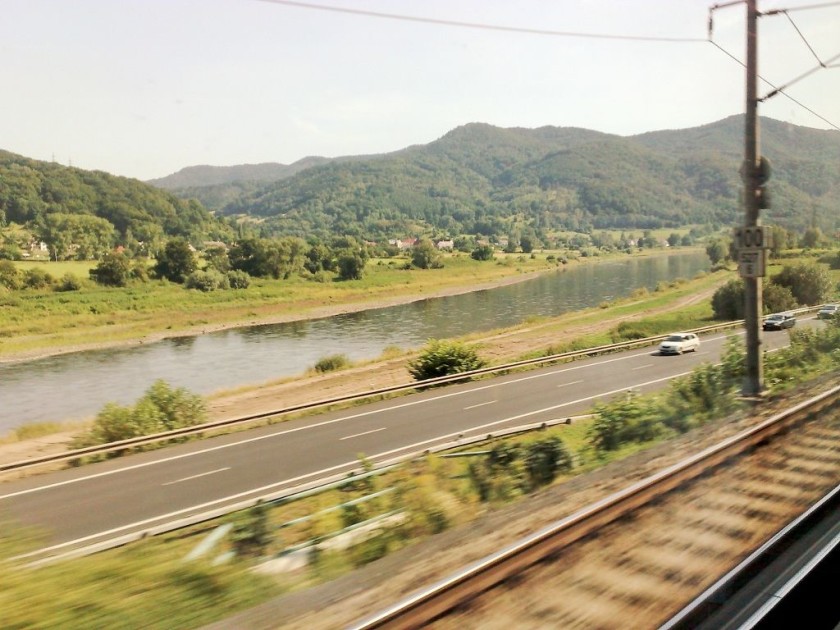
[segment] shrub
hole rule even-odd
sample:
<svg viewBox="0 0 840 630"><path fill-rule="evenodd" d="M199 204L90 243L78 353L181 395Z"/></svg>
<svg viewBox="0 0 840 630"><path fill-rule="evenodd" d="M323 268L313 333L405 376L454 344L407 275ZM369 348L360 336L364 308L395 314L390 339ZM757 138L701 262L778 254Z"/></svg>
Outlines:
<svg viewBox="0 0 840 630"><path fill-rule="evenodd" d="M214 269L203 270L195 271L188 276L185 281L185 287L189 289L196 289L205 292L213 291L217 289L226 289L230 288L228 276Z"/></svg>
<svg viewBox="0 0 840 630"><path fill-rule="evenodd" d="M779 312L797 308L798 304L791 290L787 287L772 283L763 284L763 290L762 290L764 310L767 313Z"/></svg>
<svg viewBox="0 0 840 630"><path fill-rule="evenodd" d="M535 488L551 483L558 474L570 471L573 466L572 457L565 445L559 437L554 436L527 445L524 459L525 467L531 487Z"/></svg>
<svg viewBox="0 0 840 630"><path fill-rule="evenodd" d="M743 319L744 315L744 296L745 290L743 280L737 279L728 282L720 288L716 290L712 298L712 307L714 319L727 321Z"/></svg>
<svg viewBox="0 0 840 630"><path fill-rule="evenodd" d="M653 399L641 397L631 391L627 395L607 403L599 403L594 406L595 418L587 432L588 442L599 452L616 450L626 443L648 441L656 437L662 430L658 420L661 413L659 406Z"/></svg>
<svg viewBox="0 0 840 630"><path fill-rule="evenodd" d="M0 286L3 286L11 290L15 290L21 288L23 281L22 275L14 264L7 260L0 260Z"/></svg>
<svg viewBox="0 0 840 630"><path fill-rule="evenodd" d="M77 276L71 273L66 273L58 282L54 288L57 291L61 292L76 291L82 289L82 280Z"/></svg>
<svg viewBox="0 0 840 630"><path fill-rule="evenodd" d="M771 279L771 283L789 288L798 303L804 305L811 305L821 303L832 289L830 277L827 270L820 265L811 263L783 267L782 271Z"/></svg>
<svg viewBox="0 0 840 630"><path fill-rule="evenodd" d="M194 425L204 422L206 418L206 407L202 398L182 388L172 389L164 380L158 380L148 389L134 407L121 406L115 403L109 403L98 413L91 429L74 442L73 447L79 447L108 443Z"/></svg>
<svg viewBox="0 0 840 630"><path fill-rule="evenodd" d="M101 261L89 273L90 278L98 284L106 286L122 287L126 286L131 275L131 261L124 253L111 252L104 255Z"/></svg>
<svg viewBox="0 0 840 630"><path fill-rule="evenodd" d="M473 250L470 255L472 259L480 261L486 261L494 259L494 250L492 246L488 245L480 245Z"/></svg>
<svg viewBox="0 0 840 630"><path fill-rule="evenodd" d="M347 356L343 354L336 354L319 359L314 366L315 371L321 373L340 370L349 366L350 362Z"/></svg>
<svg viewBox="0 0 840 630"><path fill-rule="evenodd" d="M46 271L38 267L34 267L25 271L23 275L23 285L28 288L39 289L43 289L49 287L53 282L53 277Z"/></svg>
<svg viewBox="0 0 840 630"><path fill-rule="evenodd" d="M358 280L362 278L364 274L364 270L366 262L366 258L357 252L347 251L338 256L337 262L338 268L338 276L340 280Z"/></svg>
<svg viewBox="0 0 840 630"><path fill-rule="evenodd" d="M229 284L231 289L244 289L249 288L251 277L247 272L240 270L230 270L227 274Z"/></svg>
<svg viewBox="0 0 840 630"><path fill-rule="evenodd" d="M409 362L408 367L410 373L417 380L423 380L475 370L484 366L485 362L479 358L474 347L451 341L441 340L430 340L426 347L417 358Z"/></svg>
<svg viewBox="0 0 840 630"><path fill-rule="evenodd" d="M271 541L271 531L267 506L261 502L249 508L235 513L231 535L231 540L238 556L246 556L257 557L263 555Z"/></svg>
<svg viewBox="0 0 840 630"><path fill-rule="evenodd" d="M435 269L443 267L442 256L430 239L422 239L415 244L411 251L411 264L416 267L422 269Z"/></svg>

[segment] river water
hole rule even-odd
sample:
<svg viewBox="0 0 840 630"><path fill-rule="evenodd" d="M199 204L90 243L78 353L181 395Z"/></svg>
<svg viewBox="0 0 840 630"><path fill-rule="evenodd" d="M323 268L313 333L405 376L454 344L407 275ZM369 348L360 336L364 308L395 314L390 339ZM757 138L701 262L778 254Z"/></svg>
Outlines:
<svg viewBox="0 0 840 630"><path fill-rule="evenodd" d="M600 262L596 264L574 265L519 284L449 297L428 299L404 305L299 322L246 327L194 336L168 339L145 345L81 352L24 362L0 364L0 435L12 428L31 421L65 421L93 417L108 401L132 405L157 378L201 394L303 373L325 355L344 354L354 361L378 357L388 345L404 349L420 347L430 338L446 338L518 324L531 316L550 316L598 305L606 300L623 297L640 287L652 289L661 281L689 278L709 268L708 258L702 253L686 254Z"/></svg>

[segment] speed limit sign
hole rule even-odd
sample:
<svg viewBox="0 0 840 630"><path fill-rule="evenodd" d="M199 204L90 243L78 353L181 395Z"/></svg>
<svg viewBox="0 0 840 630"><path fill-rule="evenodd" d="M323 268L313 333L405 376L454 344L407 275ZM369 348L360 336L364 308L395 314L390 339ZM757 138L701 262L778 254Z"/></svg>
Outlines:
<svg viewBox="0 0 840 630"><path fill-rule="evenodd" d="M737 249L763 249L767 247L765 236L764 226L746 226L734 228L734 238Z"/></svg>

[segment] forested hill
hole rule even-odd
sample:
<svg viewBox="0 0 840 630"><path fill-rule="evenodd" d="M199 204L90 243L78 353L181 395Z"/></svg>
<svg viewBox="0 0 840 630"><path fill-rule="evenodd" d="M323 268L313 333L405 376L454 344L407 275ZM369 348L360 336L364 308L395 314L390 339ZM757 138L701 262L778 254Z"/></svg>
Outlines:
<svg viewBox="0 0 840 630"><path fill-rule="evenodd" d="M329 158L310 156L297 161L289 165L278 163L245 164L232 166L213 166L203 165L186 167L173 174L160 178L149 180L146 182L162 189L173 190L211 186L236 182L270 182L289 177L307 168L328 162Z"/></svg>
<svg viewBox="0 0 840 630"><path fill-rule="evenodd" d="M135 179L115 176L99 171L90 171L32 159L0 150L0 227L10 222L42 231L51 226L55 229L76 228L81 231L89 228L108 232L112 227L119 243L129 240L152 242L167 236L183 236L195 240L217 236L229 228L221 224L197 201L188 201Z"/></svg>
<svg viewBox="0 0 840 630"><path fill-rule="evenodd" d="M301 235L353 234L373 239L430 231L441 233L501 234L512 231L588 230L605 228L644 229L702 223L730 225L737 221L742 184L738 175L743 153L743 117L734 116L715 123L691 129L653 132L631 137L621 137L583 129L555 127L505 129L477 123L461 126L434 142L383 155L339 159L311 167L283 180L241 188L222 208L223 214L258 216L266 233ZM814 224L829 232L840 228L840 132L816 130L762 118L762 151L773 165L770 187L774 206L763 214L764 221L796 230Z"/></svg>

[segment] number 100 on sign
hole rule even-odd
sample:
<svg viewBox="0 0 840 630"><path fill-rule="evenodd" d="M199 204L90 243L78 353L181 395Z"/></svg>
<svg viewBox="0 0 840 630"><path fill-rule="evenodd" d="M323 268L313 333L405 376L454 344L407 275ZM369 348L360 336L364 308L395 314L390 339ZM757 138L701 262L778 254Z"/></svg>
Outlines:
<svg viewBox="0 0 840 630"><path fill-rule="evenodd" d="M734 241L737 249L763 249L769 246L765 237L766 235L763 226L751 226L747 227L736 227L733 232Z"/></svg>

